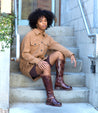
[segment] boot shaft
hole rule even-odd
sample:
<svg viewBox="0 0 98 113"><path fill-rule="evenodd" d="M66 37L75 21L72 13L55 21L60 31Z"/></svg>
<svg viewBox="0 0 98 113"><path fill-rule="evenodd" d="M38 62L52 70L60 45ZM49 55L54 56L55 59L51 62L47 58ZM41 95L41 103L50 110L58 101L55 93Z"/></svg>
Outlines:
<svg viewBox="0 0 98 113"><path fill-rule="evenodd" d="M65 83L64 82L63 78L64 68L65 61L63 60L58 59L56 62L56 76L55 89L60 89L71 90L72 88L73 87L69 86Z"/></svg>
<svg viewBox="0 0 98 113"><path fill-rule="evenodd" d="M56 59L56 77L63 77L64 70L65 60L58 59L57 61Z"/></svg>
<svg viewBox="0 0 98 113"><path fill-rule="evenodd" d="M42 76L42 78L44 85L46 89L47 95L47 99L46 104L49 105L56 106L60 107L62 104L56 100L54 95L53 90L52 83L51 76Z"/></svg>
<svg viewBox="0 0 98 113"><path fill-rule="evenodd" d="M47 97L50 98L50 97L54 97L53 88L52 83L51 76L42 76L42 79L47 93Z"/></svg>

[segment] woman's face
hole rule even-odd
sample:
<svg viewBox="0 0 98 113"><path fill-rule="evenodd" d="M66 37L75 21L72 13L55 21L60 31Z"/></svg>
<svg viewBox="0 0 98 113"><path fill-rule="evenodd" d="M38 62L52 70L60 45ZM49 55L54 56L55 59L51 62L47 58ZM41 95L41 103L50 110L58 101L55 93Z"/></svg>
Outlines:
<svg viewBox="0 0 98 113"><path fill-rule="evenodd" d="M47 20L43 15L42 17L38 19L37 23L36 27L37 25L37 29L44 31L46 30L47 26Z"/></svg>

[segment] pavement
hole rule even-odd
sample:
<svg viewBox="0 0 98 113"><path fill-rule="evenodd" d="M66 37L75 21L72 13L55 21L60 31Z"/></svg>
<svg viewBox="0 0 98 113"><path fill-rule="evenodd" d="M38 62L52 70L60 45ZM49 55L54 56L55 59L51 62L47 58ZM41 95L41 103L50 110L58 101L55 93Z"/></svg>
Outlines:
<svg viewBox="0 0 98 113"><path fill-rule="evenodd" d="M63 102L62 107L55 107L47 105L43 103L14 103L16 104L11 104L10 107L9 113L98 113L98 112L91 104L87 103L64 103Z"/></svg>

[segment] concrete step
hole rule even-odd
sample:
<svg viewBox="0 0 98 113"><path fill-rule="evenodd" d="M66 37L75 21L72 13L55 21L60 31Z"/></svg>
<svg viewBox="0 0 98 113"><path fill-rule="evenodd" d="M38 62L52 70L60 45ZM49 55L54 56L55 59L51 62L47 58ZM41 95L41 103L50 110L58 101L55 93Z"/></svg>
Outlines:
<svg viewBox="0 0 98 113"><path fill-rule="evenodd" d="M72 65L70 59L66 59L65 69L65 73L66 72L78 73L82 71L82 60L78 60L77 58L77 67L75 68L73 63ZM12 61L10 62L11 64L10 71L13 72L20 72L19 67L19 63L17 62ZM55 70L55 64L52 68L52 72L56 71Z"/></svg>
<svg viewBox="0 0 98 113"><path fill-rule="evenodd" d="M82 72L82 60L77 59L76 62L77 60L77 65L78 66L74 67L74 62L72 65L70 59L66 59L65 67L64 68L64 72L66 72L77 73ZM55 64L52 68L52 72L55 72Z"/></svg>
<svg viewBox="0 0 98 113"><path fill-rule="evenodd" d="M25 102L40 103L45 102L47 97L46 96L46 91L44 90L38 89L40 90L36 89L35 89L31 87L27 88L10 88L10 103L21 102ZM74 87L73 90L69 91L61 90L54 90L54 94L55 96L58 100L59 101L63 102L64 103L73 103L88 102L89 95L88 91L89 92L87 88L85 87Z"/></svg>
<svg viewBox="0 0 98 113"><path fill-rule="evenodd" d="M51 36L61 36L59 37L66 36L73 36L74 32L73 34L73 28L68 26L54 26L56 27L51 27L46 30L46 33L50 35ZM18 26L18 33L20 34L21 38L22 41L23 37L32 29L28 26Z"/></svg>
<svg viewBox="0 0 98 113"><path fill-rule="evenodd" d="M56 41L62 45L66 47L76 47L76 38L73 36L53 36L52 38Z"/></svg>
<svg viewBox="0 0 98 113"><path fill-rule="evenodd" d="M40 77L40 79L36 81L31 81L33 80L28 77L20 73L11 73L10 78L10 87L15 87L13 88L18 87L34 87L35 89L40 88L41 89L45 89L43 83L42 79ZM64 78L65 84L66 82L69 86L70 85L74 87L78 87L76 86L80 87L84 87L85 85L85 74L83 73L64 73ZM55 80L56 75L54 74L52 74L52 80L53 86L54 88ZM17 82L18 80L18 84Z"/></svg>
<svg viewBox="0 0 98 113"><path fill-rule="evenodd" d="M18 34L19 32L20 36L24 36L22 38L32 29L28 26L18 26Z"/></svg>
<svg viewBox="0 0 98 113"><path fill-rule="evenodd" d="M44 103L12 103L14 104L10 104L10 106L9 113L98 113L98 112L91 104L87 103L62 103L62 107L57 107L49 106Z"/></svg>
<svg viewBox="0 0 98 113"><path fill-rule="evenodd" d="M73 28L74 27L64 26L53 26L55 27L51 27L46 30L46 33L50 35L51 36L73 36L74 35Z"/></svg>
<svg viewBox="0 0 98 113"><path fill-rule="evenodd" d="M74 53L76 58L79 58L79 48L71 47L66 47L67 49Z"/></svg>

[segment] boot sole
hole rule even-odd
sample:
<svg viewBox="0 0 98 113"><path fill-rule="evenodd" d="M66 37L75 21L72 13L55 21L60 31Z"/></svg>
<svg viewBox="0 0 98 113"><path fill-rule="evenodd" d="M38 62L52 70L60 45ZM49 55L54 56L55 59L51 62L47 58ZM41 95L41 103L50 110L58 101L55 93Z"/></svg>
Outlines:
<svg viewBox="0 0 98 113"><path fill-rule="evenodd" d="M70 89L65 89L61 87L55 87L56 90L65 90L69 91L73 89L72 88Z"/></svg>
<svg viewBox="0 0 98 113"><path fill-rule="evenodd" d="M62 105L63 104L59 105L55 105L48 103L45 104L48 105L56 107L61 107Z"/></svg>

